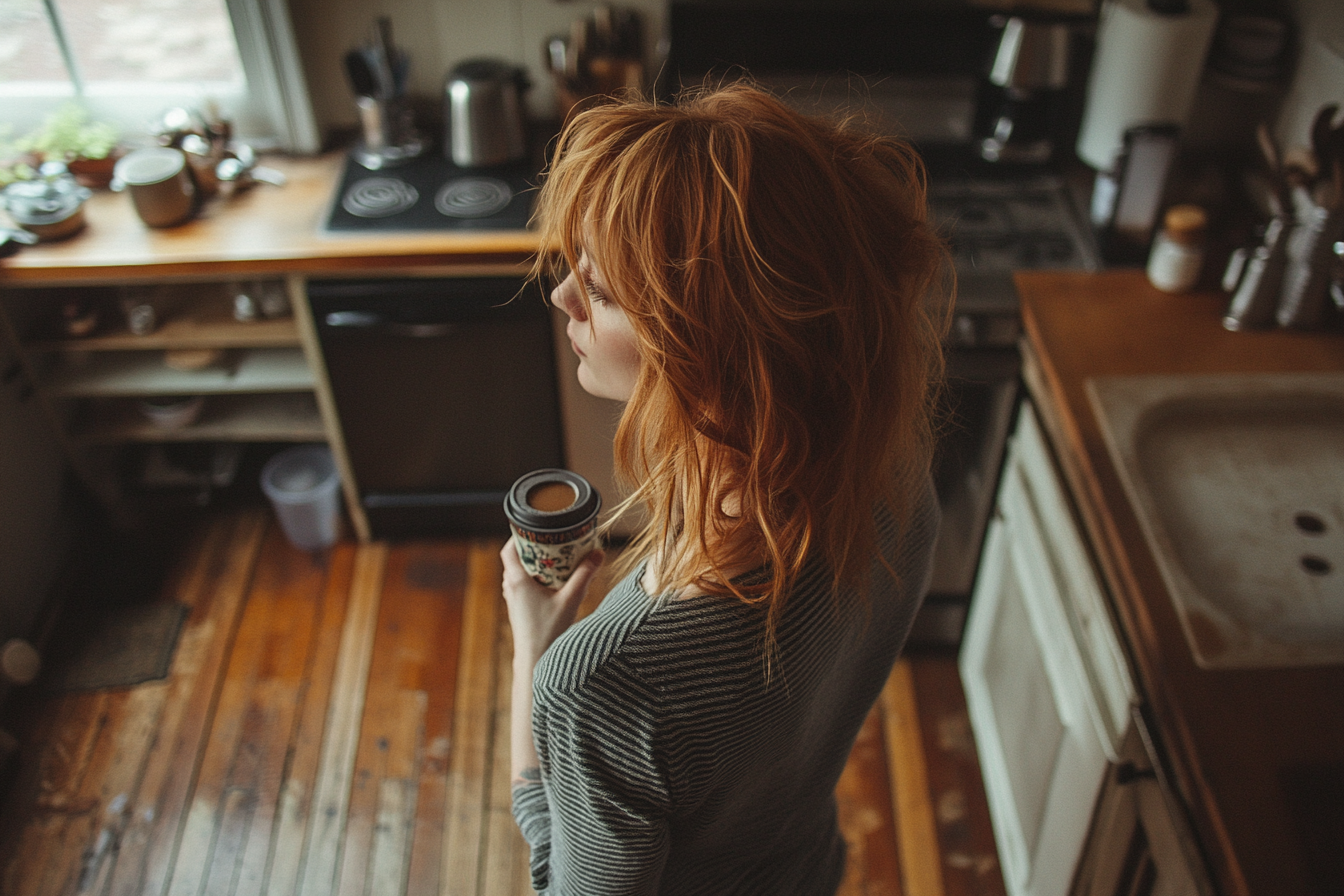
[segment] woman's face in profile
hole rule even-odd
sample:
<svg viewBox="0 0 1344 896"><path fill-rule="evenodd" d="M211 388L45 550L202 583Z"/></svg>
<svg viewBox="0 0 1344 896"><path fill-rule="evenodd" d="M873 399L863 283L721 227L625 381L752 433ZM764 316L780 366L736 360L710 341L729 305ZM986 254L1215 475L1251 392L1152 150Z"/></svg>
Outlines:
<svg viewBox="0 0 1344 896"><path fill-rule="evenodd" d="M640 367L636 334L625 312L610 298L600 273L588 255L583 253L577 266L552 292L550 301L570 317L566 332L579 359L578 381L586 391L598 397L627 401L633 393ZM589 300L586 305L582 298L586 291Z"/></svg>

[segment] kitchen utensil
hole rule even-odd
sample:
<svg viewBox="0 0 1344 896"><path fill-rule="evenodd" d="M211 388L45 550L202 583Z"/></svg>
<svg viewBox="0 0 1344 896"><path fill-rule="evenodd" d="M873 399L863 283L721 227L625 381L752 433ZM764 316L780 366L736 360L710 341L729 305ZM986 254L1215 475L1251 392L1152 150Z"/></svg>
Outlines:
<svg viewBox="0 0 1344 896"><path fill-rule="evenodd" d="M112 187L114 191L129 190L138 214L147 226L159 228L175 226L189 220L196 211L199 194L185 155L181 150L165 147L137 149L120 160L116 166Z"/></svg>
<svg viewBox="0 0 1344 896"><path fill-rule="evenodd" d="M398 73L399 54L392 37L392 22L389 16L378 16L375 25L371 46L375 48L379 75L383 83L384 97L389 98L401 95L402 87Z"/></svg>
<svg viewBox="0 0 1344 896"><path fill-rule="evenodd" d="M1329 291L1335 243L1344 238L1344 208L1304 203L1296 209L1296 220L1288 236L1286 247L1287 262L1276 318L1280 326L1299 329L1319 329L1326 322L1330 309Z"/></svg>
<svg viewBox="0 0 1344 896"><path fill-rule="evenodd" d="M139 303L126 309L127 328L135 335L147 335L153 332L158 323L157 314L152 304L146 303Z"/></svg>
<svg viewBox="0 0 1344 896"><path fill-rule="evenodd" d="M78 185L62 163L46 163L41 166L41 176L35 180L18 181L7 186L0 195L0 199L15 223L44 242L63 239L78 233L86 224L82 206L92 193L89 189Z"/></svg>
<svg viewBox="0 0 1344 896"><path fill-rule="evenodd" d="M523 69L501 60L481 58L463 61L450 74L445 88L447 108L447 144L453 163L466 168L496 166L525 159L527 150L524 94L530 85Z"/></svg>
<svg viewBox="0 0 1344 896"><path fill-rule="evenodd" d="M154 425L165 430L175 430L187 427L198 419L204 405L204 397L199 395L192 396L171 396L146 398L139 401L138 405L142 414Z"/></svg>
<svg viewBox="0 0 1344 896"><path fill-rule="evenodd" d="M400 164L421 154L426 144L415 129L413 113L404 96L405 79L409 68L409 57L393 43L391 18L381 15L371 28L369 42L364 46L349 50L344 57L346 72L355 95L361 128L361 141L352 154L365 168L376 170ZM254 172L254 179L263 179Z"/></svg>
<svg viewBox="0 0 1344 896"><path fill-rule="evenodd" d="M1327 205L1337 208L1344 204L1344 122L1330 129L1327 149L1327 158L1321 161L1325 169L1321 175L1329 178L1329 195L1322 201Z"/></svg>
<svg viewBox="0 0 1344 896"><path fill-rule="evenodd" d="M1287 257L1286 252L1287 225L1284 218L1277 216L1269 222L1262 243L1246 261L1238 283L1234 285L1236 290L1222 323L1226 329L1236 331L1266 328L1274 324Z"/></svg>
<svg viewBox="0 0 1344 896"><path fill-rule="evenodd" d="M1321 107L1314 118L1311 130L1311 144L1317 179L1328 179L1332 176L1333 120L1339 105L1331 103Z"/></svg>
<svg viewBox="0 0 1344 896"><path fill-rule="evenodd" d="M1289 186L1287 182L1283 161L1277 143L1271 133L1267 124L1262 122L1256 129L1256 138L1263 157L1268 168L1272 190L1270 198L1273 216L1281 216L1290 212Z"/></svg>
<svg viewBox="0 0 1344 896"><path fill-rule="evenodd" d="M357 97L374 97L378 94L379 88L378 76L373 69L365 53L359 49L351 49L344 55L344 65L352 90Z"/></svg>
<svg viewBox="0 0 1344 896"><path fill-rule="evenodd" d="M204 369L217 363L224 358L224 349L212 348L194 349L172 349L164 351L164 365L172 369L182 371L195 371Z"/></svg>

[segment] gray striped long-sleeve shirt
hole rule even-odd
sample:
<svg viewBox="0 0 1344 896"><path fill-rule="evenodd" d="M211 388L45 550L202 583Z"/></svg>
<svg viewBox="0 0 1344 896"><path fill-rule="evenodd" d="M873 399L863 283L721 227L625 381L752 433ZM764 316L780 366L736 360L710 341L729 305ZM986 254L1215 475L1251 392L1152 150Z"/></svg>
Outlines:
<svg viewBox="0 0 1344 896"><path fill-rule="evenodd" d="M512 811L531 850L533 887L550 896L601 896L605 894L833 894L843 874L844 846L837 826L834 791L856 736L896 660L925 589L938 513L931 488L902 538L890 524L880 532L884 553L900 576L898 585L876 563L869 598L834 593L826 570L810 568L798 582L777 624L775 661L768 677L763 659L764 613L730 598L669 599L644 593L638 568L611 591L594 613L570 628L544 654L534 673L533 725L543 781L515 786Z"/></svg>

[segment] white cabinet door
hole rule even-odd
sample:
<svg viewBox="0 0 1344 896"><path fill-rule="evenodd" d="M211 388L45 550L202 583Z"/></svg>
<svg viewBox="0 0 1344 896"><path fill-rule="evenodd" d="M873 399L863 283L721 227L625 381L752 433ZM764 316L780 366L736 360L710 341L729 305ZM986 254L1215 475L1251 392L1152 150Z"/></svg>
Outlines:
<svg viewBox="0 0 1344 896"><path fill-rule="evenodd" d="M1174 820L1178 815L1152 771L1146 769L1149 760L1138 743L1131 743L1129 751L1137 759L1111 769L1099 802L1087 854L1074 887L1073 896L1206 896L1213 891L1183 827Z"/></svg>
<svg viewBox="0 0 1344 896"><path fill-rule="evenodd" d="M1065 584L1057 579L1060 563L1051 560L1052 529L1067 521L1041 519L1020 454L1024 439L1014 438L1003 477L995 519L991 524L960 656L960 666L1007 888L1013 896L1064 896L1069 890L1108 763L1098 732L1099 711L1065 605Z"/></svg>

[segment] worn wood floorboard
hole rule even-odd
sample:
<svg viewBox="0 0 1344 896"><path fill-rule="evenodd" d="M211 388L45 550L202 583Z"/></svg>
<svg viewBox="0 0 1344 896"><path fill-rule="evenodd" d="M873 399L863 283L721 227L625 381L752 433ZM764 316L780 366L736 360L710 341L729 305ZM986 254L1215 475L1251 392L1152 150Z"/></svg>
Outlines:
<svg viewBox="0 0 1344 896"><path fill-rule="evenodd" d="M512 644L499 593L499 539L340 544L319 556L292 549L262 507L219 514L201 526L165 579L160 597L190 607L168 678L129 688L28 695L20 724L5 720L24 737L20 763L0 804L0 895L9 896L524 896L530 892L526 847L509 813L508 714ZM836 792L849 860L840 896L1001 896L1004 892L954 655L912 654L902 660L865 723ZM611 585L605 569L593 592Z"/></svg>

